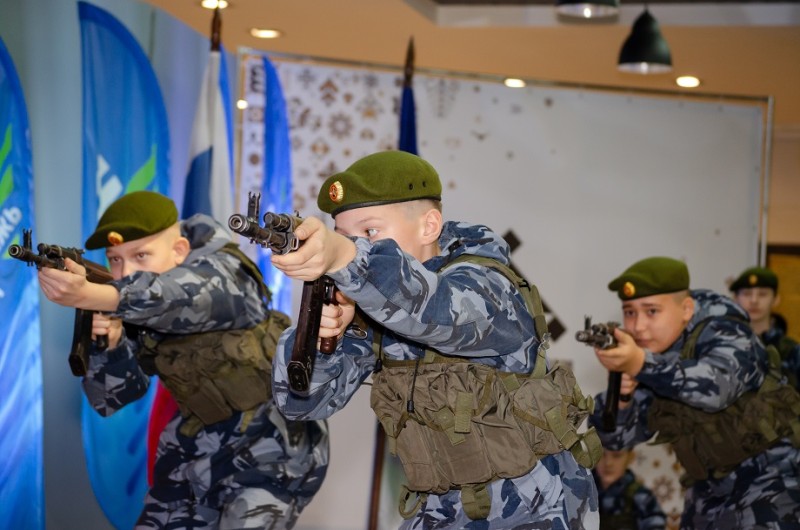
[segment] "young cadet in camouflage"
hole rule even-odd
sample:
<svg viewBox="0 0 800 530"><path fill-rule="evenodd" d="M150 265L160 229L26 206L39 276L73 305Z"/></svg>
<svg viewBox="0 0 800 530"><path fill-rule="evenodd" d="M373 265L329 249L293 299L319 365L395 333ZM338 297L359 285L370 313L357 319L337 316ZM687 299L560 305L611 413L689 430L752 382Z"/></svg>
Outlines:
<svg viewBox="0 0 800 530"><path fill-rule="evenodd" d="M664 530L666 526L666 517L652 491L640 483L629 468L635 456L631 449L624 449L617 451L605 449L593 472L598 491L598 498L600 510L600 530Z"/></svg>
<svg viewBox="0 0 800 530"><path fill-rule="evenodd" d="M614 333L620 345L613 349L595 351L601 363L610 370L623 372L622 394L633 394L631 402L621 401L615 432L599 432L605 448L618 449L647 441L657 432L656 443L670 443L687 474L685 501L681 529L732 529L797 528L800 517L800 450L800 425L798 421L800 399L795 389L782 380L777 352L771 356L751 329L745 311L728 298L708 290L689 290L689 272L683 262L665 257L653 257L636 262L608 285L622 300L624 329ZM591 424L602 425L599 414L590 417Z"/></svg>
<svg viewBox="0 0 800 530"><path fill-rule="evenodd" d="M109 349L92 351L83 387L90 404L104 417L145 395L152 374L157 373L181 407L160 436L153 481L136 529L193 529L290 528L321 485L328 463L328 442L326 422L292 422L281 416L270 397L270 359L279 334L290 322L287 316L267 308L269 294L255 265L238 250L222 227L207 215L196 215L180 223L174 202L159 194L142 190L121 197L106 210L86 244L87 249L105 248L114 281L106 286L86 282L82 267L68 260L68 272L52 269L40 271L40 285L47 298L63 305L110 312L94 317L93 333L109 337ZM138 333L124 333L120 321L138 326Z"/></svg>
<svg viewBox="0 0 800 530"><path fill-rule="evenodd" d="M778 291L778 278L772 270L762 267L751 267L742 272L738 278L730 285L730 289L734 296L735 301L748 312L752 329L757 333L765 344L775 346L780 354L783 372L787 375L790 383L800 389L800 344L786 335L786 330L773 312L774 308L780 303L780 297Z"/></svg>
<svg viewBox="0 0 800 530"><path fill-rule="evenodd" d="M317 353L308 397L294 395L288 385L287 370L296 331L283 333L274 361L273 387L279 408L292 419L324 419L344 407L363 382L372 375L371 405L383 426L391 452L400 455L410 492L400 512L407 518L401 528L432 529L597 528L596 488L587 467L593 464L588 445L595 444L595 462L601 450L595 432L577 434L576 429L593 405L582 396L571 373L563 367L546 367L546 345L536 332L533 312L542 326L544 315L526 304L527 287L497 268L509 264L509 246L485 226L441 220L441 184L434 167L415 155L396 151L371 154L326 180L318 197L319 208L333 216L336 230L330 230L317 218L306 218L295 233L305 243L295 252L271 258L274 265L295 279L312 280L325 273L336 282L339 305L325 306L319 334L340 337L336 351L329 355Z"/></svg>

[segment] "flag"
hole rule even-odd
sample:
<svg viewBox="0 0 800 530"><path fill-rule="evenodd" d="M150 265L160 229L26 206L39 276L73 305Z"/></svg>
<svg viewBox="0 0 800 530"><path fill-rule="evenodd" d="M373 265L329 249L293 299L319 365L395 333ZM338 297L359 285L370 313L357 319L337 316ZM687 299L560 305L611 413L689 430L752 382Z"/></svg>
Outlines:
<svg viewBox="0 0 800 530"><path fill-rule="evenodd" d="M166 113L156 77L149 61L136 40L124 26L109 13L87 2L78 2L81 37L83 96L83 237L88 237L94 230L100 215L114 200L131 191L149 190L168 195L169 178L168 171L169 132ZM90 480L98 502L111 523L118 528L132 528L138 516L147 490L146 458L147 454L146 433L151 402L155 393L155 385L151 385L147 395L106 418L100 416L83 400L82 422L83 440ZM87 258L101 263L106 260L101 251L87 252Z"/></svg>
<svg viewBox="0 0 800 530"><path fill-rule="evenodd" d="M275 68L265 54L263 62L265 76L264 147L264 176L262 185L263 211L280 212L293 212L292 188L291 147L289 136L289 128L285 102L279 77ZM265 280L272 294L272 307L287 314L292 314L291 282L285 275L275 269L271 264L268 250L259 247L259 267L263 271Z"/></svg>
<svg viewBox="0 0 800 530"><path fill-rule="evenodd" d="M33 186L28 116L20 83L12 59L0 38L0 315L0 385L4 394L0 406L0 485L0 528L27 530L44 529L43 433L42 372L41 362L38 282L35 268L26 267L22 262L10 258L7 250L10 244L20 244L22 230L33 226Z"/></svg>
<svg viewBox="0 0 800 530"><path fill-rule="evenodd" d="M224 54L221 50L219 39L220 16L218 7L214 12L211 49L202 84L194 121L190 149L190 167L187 175L182 216L187 218L196 213L204 213L210 215L226 227L229 218L233 213L232 188L232 120L228 78Z"/></svg>
<svg viewBox="0 0 800 530"><path fill-rule="evenodd" d="M186 178L182 218L186 219L197 213L208 214L226 227L229 217L233 214L232 187L232 124L230 94L225 56L220 43L221 24L220 9L216 8L213 15L211 31L211 48L201 87L193 125L189 159L190 163ZM152 485L154 466L160 435L178 410L177 404L167 389L159 382L150 414L147 438L147 457L148 480Z"/></svg>
<svg viewBox="0 0 800 530"><path fill-rule="evenodd" d="M415 107L413 89L414 57L414 46L412 37L409 42L407 50L406 60L404 70L404 77L400 108L399 133L398 150L408 152L412 154L418 154L416 132L416 128Z"/></svg>

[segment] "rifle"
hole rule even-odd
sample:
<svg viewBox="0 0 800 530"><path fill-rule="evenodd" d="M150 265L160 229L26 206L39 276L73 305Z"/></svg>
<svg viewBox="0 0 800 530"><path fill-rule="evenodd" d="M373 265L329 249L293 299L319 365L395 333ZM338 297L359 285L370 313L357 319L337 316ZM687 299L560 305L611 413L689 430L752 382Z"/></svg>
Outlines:
<svg viewBox="0 0 800 530"><path fill-rule="evenodd" d="M614 330L619 327L619 323L615 322L592 324L590 316L586 316L584 329L576 332L576 340L600 349L609 349L617 346L617 342L614 336ZM622 372L609 371L607 392L605 405L602 415L602 426L605 431L615 431L619 400L630 401L630 395L620 396Z"/></svg>
<svg viewBox="0 0 800 530"><path fill-rule="evenodd" d="M332 279L327 276L322 276L316 280L304 282L295 340L290 361L287 366L290 390L301 396L308 396L318 338L320 342L319 351L328 355L336 349L337 338L333 337L319 339L319 330L323 305L337 303L335 298L336 288ZM302 222L301 218L295 215L266 212L263 217L264 225L259 225L260 193L252 193L248 193L248 208L247 217L236 213L229 218L228 226L232 231L250 239L250 242L268 248L273 252L281 255L297 250L301 244L293 232Z"/></svg>
<svg viewBox="0 0 800 530"><path fill-rule="evenodd" d="M40 270L44 267L66 270L65 259L69 258L86 268L87 281L94 283L108 283L113 280L112 275L104 266L83 258L84 249L64 247L41 243L37 245L38 254L33 252L31 230L23 230L23 245L13 244L9 246L8 253L11 257L26 262L29 266L34 265ZM73 376L85 376L88 366L89 344L91 340L92 319L93 311L76 308L71 349L68 360ZM96 349L103 350L108 347L108 337L104 335L98 335L94 342Z"/></svg>

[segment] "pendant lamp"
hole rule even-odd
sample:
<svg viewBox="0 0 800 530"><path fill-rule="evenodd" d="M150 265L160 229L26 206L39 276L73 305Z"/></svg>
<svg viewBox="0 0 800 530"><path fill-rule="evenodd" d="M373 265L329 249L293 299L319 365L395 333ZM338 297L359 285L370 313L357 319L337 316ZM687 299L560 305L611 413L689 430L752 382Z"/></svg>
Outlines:
<svg viewBox="0 0 800 530"><path fill-rule="evenodd" d="M621 48L618 61L618 69L624 72L646 74L656 74L668 72L672 70L671 54L667 43L660 31L657 21L646 8L644 12L637 18L633 25L632 30Z"/></svg>

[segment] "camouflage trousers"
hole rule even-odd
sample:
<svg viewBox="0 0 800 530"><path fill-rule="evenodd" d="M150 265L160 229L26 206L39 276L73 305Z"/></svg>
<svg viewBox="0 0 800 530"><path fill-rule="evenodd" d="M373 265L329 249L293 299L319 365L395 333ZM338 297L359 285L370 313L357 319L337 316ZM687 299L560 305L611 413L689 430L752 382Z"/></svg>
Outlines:
<svg viewBox="0 0 800 530"><path fill-rule="evenodd" d="M311 500L321 485L327 470L329 448L326 422L289 422L282 417L273 405L259 409L249 421L243 421L241 415L205 428L194 437L183 436L178 430L181 421L179 417L170 422L160 437L158 454L154 470L154 483L145 500L145 506L135 526L137 530L176 530L181 529L227 530L257 528L264 529L290 529L295 525L298 515Z"/></svg>
<svg viewBox="0 0 800 530"><path fill-rule="evenodd" d="M542 458L529 474L513 479L499 479L490 484L488 489L491 502L491 510L487 519L470 520L464 512L459 490L452 490L442 495L429 495L416 514L401 525L400 530L439 530L443 529L496 530L596 530L600 527L596 486L590 471L578 465L568 451Z"/></svg>
<svg viewBox="0 0 800 530"><path fill-rule="evenodd" d="M687 490L684 510L681 520L681 529L690 530L753 530L790 529L800 530L800 451L785 440L781 443L756 456L746 460L728 475L721 479L700 481Z"/></svg>

